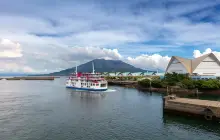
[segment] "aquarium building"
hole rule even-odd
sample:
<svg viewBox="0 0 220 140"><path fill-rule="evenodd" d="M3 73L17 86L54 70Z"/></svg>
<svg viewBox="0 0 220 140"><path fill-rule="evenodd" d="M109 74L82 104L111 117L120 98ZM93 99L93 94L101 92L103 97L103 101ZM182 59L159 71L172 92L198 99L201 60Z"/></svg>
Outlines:
<svg viewBox="0 0 220 140"><path fill-rule="evenodd" d="M194 59L189 59L176 56L172 56L172 57L166 69L166 73L171 73L176 72L174 73L188 74L192 76L203 78L204 78L204 76L210 77L210 75L213 79L213 77L220 76L220 54L216 53L210 53Z"/></svg>

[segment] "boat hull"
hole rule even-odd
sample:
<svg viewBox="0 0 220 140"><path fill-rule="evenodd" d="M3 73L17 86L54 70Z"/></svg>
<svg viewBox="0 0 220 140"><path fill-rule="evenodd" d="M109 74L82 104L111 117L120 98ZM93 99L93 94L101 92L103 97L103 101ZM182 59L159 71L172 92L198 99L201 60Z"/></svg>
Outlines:
<svg viewBox="0 0 220 140"><path fill-rule="evenodd" d="M108 88L104 89L99 89L85 88L81 88L69 86L66 86L66 88L77 90L91 91L106 91L107 89Z"/></svg>

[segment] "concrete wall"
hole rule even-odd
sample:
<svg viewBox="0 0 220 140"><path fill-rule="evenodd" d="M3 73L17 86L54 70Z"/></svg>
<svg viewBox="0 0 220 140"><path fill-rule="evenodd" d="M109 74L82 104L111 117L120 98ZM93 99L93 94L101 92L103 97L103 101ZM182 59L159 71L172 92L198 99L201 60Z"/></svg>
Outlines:
<svg viewBox="0 0 220 140"><path fill-rule="evenodd" d="M207 108L211 110L212 111L214 116L218 118L220 118L220 109L219 107L215 107L209 106L204 104L204 105L195 104L187 103L186 103L171 101L176 99L169 99L169 96L166 96L164 99L164 109L167 110L171 110L180 112L184 112L189 114L193 114L203 116L205 115L204 112Z"/></svg>
<svg viewBox="0 0 220 140"><path fill-rule="evenodd" d="M165 105L165 109L167 109L179 111L186 112L194 114L196 114L200 115L201 113L204 109L203 107L194 105L179 103L167 101Z"/></svg>

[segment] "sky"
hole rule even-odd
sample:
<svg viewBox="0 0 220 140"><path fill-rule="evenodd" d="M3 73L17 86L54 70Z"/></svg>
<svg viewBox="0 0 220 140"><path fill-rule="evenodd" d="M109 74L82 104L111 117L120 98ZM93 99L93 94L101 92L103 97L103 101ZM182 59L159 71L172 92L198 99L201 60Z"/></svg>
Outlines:
<svg viewBox="0 0 220 140"><path fill-rule="evenodd" d="M32 73L48 73L58 71L78 65L97 58L120 60L140 68L147 69L165 69L170 59L174 55L189 58L202 56L200 55L214 51L216 52L220 51L220 0L122 0L113 0L109 1L105 0L0 0L0 73L9 72Z"/></svg>

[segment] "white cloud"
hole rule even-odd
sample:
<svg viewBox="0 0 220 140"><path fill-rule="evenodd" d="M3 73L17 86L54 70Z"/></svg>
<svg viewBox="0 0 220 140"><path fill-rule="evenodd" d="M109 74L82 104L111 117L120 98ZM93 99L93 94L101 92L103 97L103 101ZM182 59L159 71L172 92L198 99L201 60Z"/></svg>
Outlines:
<svg viewBox="0 0 220 140"><path fill-rule="evenodd" d="M77 34L75 38L76 42L84 45L88 45L88 44L93 46L94 45L102 46L107 44L110 45L119 44L127 42L134 42L139 40L139 38L134 34L127 34L124 32L117 31L111 30L109 31L96 31L81 33Z"/></svg>
<svg viewBox="0 0 220 140"><path fill-rule="evenodd" d="M37 71L28 66L23 65L11 62L12 63L5 63L0 61L0 66L1 64L0 68L0 72L7 72L18 73L16 72L20 73L18 72L31 73L36 73Z"/></svg>
<svg viewBox="0 0 220 140"><path fill-rule="evenodd" d="M48 73L72 67L91 60L99 58L110 59L121 59L122 57L120 53L119 53L117 49L110 49L98 47L81 47L77 46L73 47L62 46L52 45L46 45L43 47L39 46L38 48L32 45L22 44L18 46L20 47L21 45L24 50L22 55L11 56L7 55L6 57L0 57L0 71L3 72L18 72L39 73L43 73L47 72ZM7 40L5 39L3 43L5 44L13 41Z"/></svg>
<svg viewBox="0 0 220 140"><path fill-rule="evenodd" d="M152 55L141 55L134 58L130 57L127 58L128 63L129 63L137 67L145 69L160 69L165 70L169 62L170 58L171 57L166 56L162 56L158 54L154 54Z"/></svg>
<svg viewBox="0 0 220 140"><path fill-rule="evenodd" d="M193 53L193 57L196 58L209 53L213 52L211 49L212 48L208 48L203 52L202 52L199 50L194 50ZM217 51L213 51L215 52Z"/></svg>
<svg viewBox="0 0 220 140"><path fill-rule="evenodd" d="M212 49L211 48L207 48L204 52L202 52L199 50L194 50L193 55L194 58L196 58L209 53L214 53L218 58L219 60L220 56L220 52L216 51L212 51Z"/></svg>
<svg viewBox="0 0 220 140"><path fill-rule="evenodd" d="M98 58L115 59L121 59L122 57L119 53L117 49L109 49L97 47L82 47L76 46L74 47L70 47L68 50L68 52L64 53L62 57L65 58L66 61L77 60L79 61L82 60L86 61Z"/></svg>
<svg viewBox="0 0 220 140"><path fill-rule="evenodd" d="M58 1L55 3L50 0L45 3L44 0L21 2L10 0L5 1L0 1L0 38L8 38L8 44L0 44L0 69L7 71L11 69L16 69L16 71L24 71L49 72L71 67L89 60L97 58L114 59L121 59L142 68L159 68L164 69L168 62L169 57L161 55L157 53L172 50L172 52L182 51L180 46L188 45L193 46L204 44L215 47L220 45L220 38L219 34L220 22L202 22L202 18L210 15L212 20L217 17L219 13L213 12L212 8L219 3L217 2L202 0L199 3L195 0L191 1L183 0L167 0L167 8L165 3L161 1L156 2L139 0L131 1L105 1L101 2L86 0L84 2L76 1ZM204 53L195 49L194 58L199 56ZM150 53L156 53L151 55L139 55ZM168 55L172 56L171 51ZM193 21L196 18L197 22Z"/></svg>
<svg viewBox="0 0 220 140"><path fill-rule="evenodd" d="M11 58L22 57L22 50L19 43L12 42L11 40L5 39L1 39L0 42L0 58Z"/></svg>

